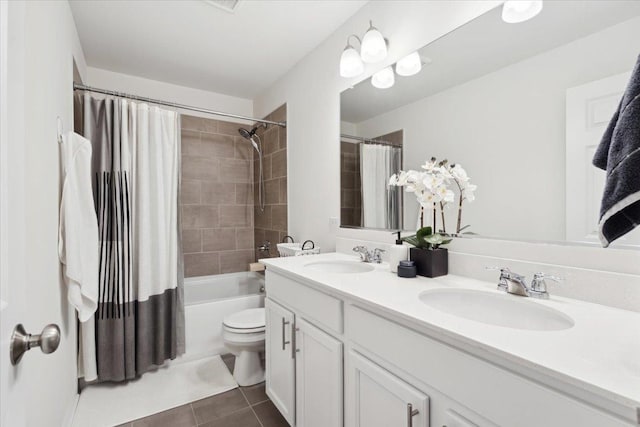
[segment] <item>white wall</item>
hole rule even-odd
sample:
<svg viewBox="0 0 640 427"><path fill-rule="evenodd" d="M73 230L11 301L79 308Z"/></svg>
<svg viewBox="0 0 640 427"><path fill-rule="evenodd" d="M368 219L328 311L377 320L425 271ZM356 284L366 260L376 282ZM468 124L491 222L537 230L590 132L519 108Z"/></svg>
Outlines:
<svg viewBox="0 0 640 427"><path fill-rule="evenodd" d="M338 69L339 59L348 35L354 33L361 36L367 29L370 18L389 40L389 58L383 63L367 67L365 75L369 75L487 11L502 2L498 1L455 1L439 2L387 1L382 2L372 1L362 8L332 35L301 61L269 89L254 101L254 109L257 116L265 115L283 103L287 102L288 186L289 231L297 240L314 239L326 252L334 249L340 208L339 183L339 143L340 123L339 100L340 92L359 81L340 78ZM332 225L330 218L337 218Z"/></svg>
<svg viewBox="0 0 640 427"><path fill-rule="evenodd" d="M357 134L370 137L404 129L404 169L417 169L432 156L462 164L478 186L476 202L464 205L463 224L471 224L471 231L487 236L515 239L557 241L565 241L565 101L567 89L633 69L638 52L636 45L624 41L640 39L640 17L625 22L428 97L357 124ZM417 220L416 203L414 197L405 197L405 228L412 229ZM447 220L449 226L455 225L456 209L450 208Z"/></svg>
<svg viewBox="0 0 640 427"><path fill-rule="evenodd" d="M86 66L69 6L66 1L12 2L9 8L9 20L14 38L9 41L10 117L9 123L10 140L7 149L10 184L8 190L9 254L7 275L10 285L24 292L26 307L21 320L28 332L37 333L48 323L57 323L62 331L62 340L57 352L45 356L36 348L26 355L16 370L21 385L25 387L27 411L25 425L30 427L63 426L76 399L76 326L74 312L67 302L66 293L62 283L58 258L58 208L60 189L59 146L57 142L57 117L61 118L67 131L73 123L72 83L74 57L81 73L85 73Z"/></svg>
<svg viewBox="0 0 640 427"><path fill-rule="evenodd" d="M253 101L248 99L240 98L163 82L91 67L87 67L87 77L84 82L87 85L103 89L113 90L141 96L219 111L251 117L253 116ZM210 118L213 116L192 111L182 111L186 114ZM224 119L223 117L212 117L215 118Z"/></svg>

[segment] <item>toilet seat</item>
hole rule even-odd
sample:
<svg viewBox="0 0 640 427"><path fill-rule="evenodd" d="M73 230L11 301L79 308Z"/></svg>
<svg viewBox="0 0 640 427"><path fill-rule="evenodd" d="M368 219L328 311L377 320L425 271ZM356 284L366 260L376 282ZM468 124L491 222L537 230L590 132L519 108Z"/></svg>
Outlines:
<svg viewBox="0 0 640 427"><path fill-rule="evenodd" d="M223 321L224 329L230 332L241 334L248 334L264 332L265 328L265 313L264 308L257 308L253 309L248 309L226 316Z"/></svg>

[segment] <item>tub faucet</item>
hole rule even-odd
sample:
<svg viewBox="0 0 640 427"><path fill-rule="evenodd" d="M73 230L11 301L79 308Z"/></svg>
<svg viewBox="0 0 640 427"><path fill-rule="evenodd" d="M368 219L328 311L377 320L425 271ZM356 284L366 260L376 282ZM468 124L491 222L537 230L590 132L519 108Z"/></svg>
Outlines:
<svg viewBox="0 0 640 427"><path fill-rule="evenodd" d="M378 263L378 264L382 262L382 255L385 251L376 247L373 251L369 251L368 247L362 246L357 246L353 248L353 251L359 254L362 262L373 263Z"/></svg>

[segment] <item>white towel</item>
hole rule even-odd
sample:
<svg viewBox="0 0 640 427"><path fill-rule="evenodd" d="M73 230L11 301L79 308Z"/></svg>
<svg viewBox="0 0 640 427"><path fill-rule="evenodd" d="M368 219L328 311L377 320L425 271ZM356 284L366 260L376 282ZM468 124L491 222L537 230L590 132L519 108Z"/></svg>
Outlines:
<svg viewBox="0 0 640 427"><path fill-rule="evenodd" d="M88 381L95 380L97 376L94 326L93 315L97 308L98 297L99 257L99 237L92 190L91 168L92 152L90 141L75 133L69 131L63 138L61 146L61 157L64 180L60 206L59 241L59 258L63 266L64 279L67 286L68 300L76 309L81 323L80 332L79 374Z"/></svg>
<svg viewBox="0 0 640 427"><path fill-rule="evenodd" d="M63 137L61 148L64 179L60 210L59 239L59 258L64 267L64 278L66 282L69 302L76 308L80 322L86 322L97 309L98 293L99 251L99 241L97 221L93 198L91 172L91 142L77 134L70 132Z"/></svg>

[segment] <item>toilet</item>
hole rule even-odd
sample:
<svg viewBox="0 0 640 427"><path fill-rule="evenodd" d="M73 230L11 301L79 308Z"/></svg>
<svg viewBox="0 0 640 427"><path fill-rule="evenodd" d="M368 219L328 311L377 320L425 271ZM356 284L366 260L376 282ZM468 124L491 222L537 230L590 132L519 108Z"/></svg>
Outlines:
<svg viewBox="0 0 640 427"><path fill-rule="evenodd" d="M265 308L253 308L234 313L225 317L223 321L223 338L226 348L236 357L233 375L237 383L241 386L250 386L264 381L265 377L265 373L259 353L264 352L265 342Z"/></svg>

